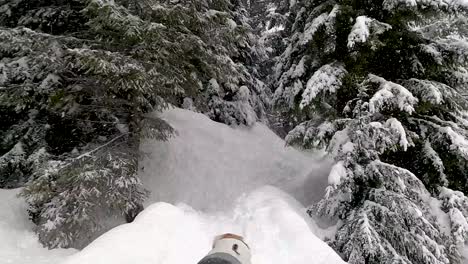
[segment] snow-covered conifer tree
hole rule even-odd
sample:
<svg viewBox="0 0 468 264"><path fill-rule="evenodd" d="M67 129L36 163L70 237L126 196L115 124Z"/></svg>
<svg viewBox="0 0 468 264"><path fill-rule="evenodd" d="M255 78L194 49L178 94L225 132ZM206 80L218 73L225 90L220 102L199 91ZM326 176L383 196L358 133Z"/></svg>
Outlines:
<svg viewBox="0 0 468 264"><path fill-rule="evenodd" d="M466 6L463 1L353 1L299 1L294 8L291 17L296 17L287 27L292 33L289 43L276 64L274 101L278 114L285 117L284 126L293 127L286 139L290 144L308 148L325 148L335 160L324 199L310 208L309 213L340 218L337 234L330 244L350 263L459 263L461 259L458 249L466 238L465 230L466 214L451 209L463 203L447 202L455 189L459 201L465 199L462 192L468 193L467 162L466 150L468 131L466 99L462 96L468 87L466 82L468 45L462 30L466 30ZM444 212L453 215L451 235L445 233L438 218ZM444 29L445 34L433 30L434 14L444 17L444 23L459 26Z"/></svg>
<svg viewBox="0 0 468 264"><path fill-rule="evenodd" d="M205 113L213 119L224 123L250 125L263 117L268 98L264 86L256 77L252 67L252 46L256 42L246 22L245 9L236 1L169 1L163 0L141 1L130 0L108 1L83 0L65 1L26 1L0 2L0 117L6 117L0 126L0 186L5 187L18 187L28 182L22 194L30 204L32 218L37 225L40 240L49 247L81 247L104 228L101 218L116 214L128 216L138 211L146 194L137 178L138 149L141 138L148 137L164 140L173 134L172 127L151 113L161 111L171 105L181 106L184 102L191 102L194 109Z"/></svg>

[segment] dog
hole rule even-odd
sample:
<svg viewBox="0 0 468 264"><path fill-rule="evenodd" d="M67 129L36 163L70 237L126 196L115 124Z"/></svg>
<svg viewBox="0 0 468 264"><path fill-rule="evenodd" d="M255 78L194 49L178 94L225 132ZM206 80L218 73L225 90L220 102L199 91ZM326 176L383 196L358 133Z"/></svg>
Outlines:
<svg viewBox="0 0 468 264"><path fill-rule="evenodd" d="M243 237L235 234L227 233L214 238L212 249L207 256L202 259L198 264L251 264L251 253L250 248L246 242L244 241Z"/></svg>

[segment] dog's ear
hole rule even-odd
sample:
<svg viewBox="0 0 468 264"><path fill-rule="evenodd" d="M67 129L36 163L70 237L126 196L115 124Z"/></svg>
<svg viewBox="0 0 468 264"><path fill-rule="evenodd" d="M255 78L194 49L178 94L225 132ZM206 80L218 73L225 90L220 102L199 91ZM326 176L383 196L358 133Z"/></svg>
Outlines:
<svg viewBox="0 0 468 264"><path fill-rule="evenodd" d="M212 249L214 249L216 242L222 238L222 235L217 235L219 236L215 236L213 240L212 247Z"/></svg>
<svg viewBox="0 0 468 264"><path fill-rule="evenodd" d="M217 239L226 238L231 238L239 240L244 241L244 238L241 236L234 234L230 233L226 233L222 235Z"/></svg>

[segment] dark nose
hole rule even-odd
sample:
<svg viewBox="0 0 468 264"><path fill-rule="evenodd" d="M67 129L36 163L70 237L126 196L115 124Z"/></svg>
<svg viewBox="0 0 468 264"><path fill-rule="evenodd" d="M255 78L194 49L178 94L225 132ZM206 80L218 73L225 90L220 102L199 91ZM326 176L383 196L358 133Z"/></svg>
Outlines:
<svg viewBox="0 0 468 264"><path fill-rule="evenodd" d="M237 249L238 251L238 246L239 245L235 244L232 246L232 250L238 255L240 255L240 253L238 253Z"/></svg>

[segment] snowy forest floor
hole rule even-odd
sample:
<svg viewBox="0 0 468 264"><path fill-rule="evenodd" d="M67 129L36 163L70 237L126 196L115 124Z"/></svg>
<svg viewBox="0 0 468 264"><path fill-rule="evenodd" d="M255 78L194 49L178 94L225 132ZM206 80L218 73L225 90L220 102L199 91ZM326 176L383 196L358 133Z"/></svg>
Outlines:
<svg viewBox="0 0 468 264"><path fill-rule="evenodd" d="M0 263L25 264L42 264L49 263L53 264L58 263L66 257L76 252L76 250L70 249L66 250L64 249L48 250L40 244L36 235L33 231L33 224L28 220L27 207L25 203L17 197L19 190L6 190L0 189Z"/></svg>
<svg viewBox="0 0 468 264"><path fill-rule="evenodd" d="M70 250L45 250L39 243L27 218L25 204L16 197L18 190L0 190L0 263L28 264L33 263L113 263L184 264L195 263L209 251L212 239L215 235L226 232L234 232L243 235L251 246L253 254L252 264L312 263L344 263L322 240L328 231L321 229L305 213L305 205L320 199L327 181L330 162L316 154L298 151L284 146L284 142L265 126L258 124L251 128L233 128L212 121L200 114L174 108L162 116L178 131L178 136L167 142L145 142L141 148L145 154L141 164L141 175L144 185L151 193L144 210L133 223L119 226L101 236L82 251Z"/></svg>

